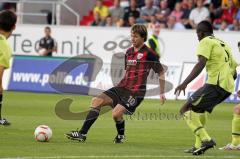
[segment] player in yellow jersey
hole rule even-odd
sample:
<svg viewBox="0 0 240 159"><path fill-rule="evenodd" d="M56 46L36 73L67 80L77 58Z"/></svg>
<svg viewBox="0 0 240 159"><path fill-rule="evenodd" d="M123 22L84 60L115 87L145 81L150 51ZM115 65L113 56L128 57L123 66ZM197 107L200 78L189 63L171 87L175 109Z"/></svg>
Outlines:
<svg viewBox="0 0 240 159"><path fill-rule="evenodd" d="M239 104L234 107L234 111L232 112L234 112L232 122L232 139L231 143L230 143L223 147L219 148L221 150L240 150L240 104ZM238 42L238 43L239 53L240 51L240 42ZM240 89L237 93L238 97L240 97Z"/></svg>
<svg viewBox="0 0 240 159"><path fill-rule="evenodd" d="M195 134L196 142L193 148L188 151L195 155L199 155L204 154L205 151L216 146L215 141L210 137L205 128L206 120L206 113L211 113L216 105L220 103L230 96L234 89L234 80L236 77L236 70L237 64L232 55L230 47L223 41L217 38L213 34L213 28L211 24L207 21L203 21L198 24L197 29L197 34L199 41L196 53L198 57L198 62L183 83L178 86L175 90L175 94L179 94L182 90L185 94L185 89L189 83L199 75L205 66L208 76L207 82L190 97L180 110L180 112L184 117L187 124L194 133Z"/></svg>
<svg viewBox="0 0 240 159"><path fill-rule="evenodd" d="M240 104L239 104L234 107L234 112L232 122L232 139L231 143L230 143L223 147L219 148L221 150L240 150ZM238 97L240 97L240 91L238 91Z"/></svg>
<svg viewBox="0 0 240 159"><path fill-rule="evenodd" d="M9 62L11 57L12 51L10 46L7 41L8 37L9 38L16 26L17 17L16 14L11 11L7 10L5 10L0 12L0 125L10 125L10 122L9 122L1 116L2 103L3 95L3 89L2 85L3 75L5 69L9 68Z"/></svg>

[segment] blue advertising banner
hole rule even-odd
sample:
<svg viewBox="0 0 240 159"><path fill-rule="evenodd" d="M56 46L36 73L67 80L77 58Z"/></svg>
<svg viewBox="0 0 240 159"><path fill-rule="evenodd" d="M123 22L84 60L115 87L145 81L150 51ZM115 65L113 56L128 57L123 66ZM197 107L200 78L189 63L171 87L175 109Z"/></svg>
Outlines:
<svg viewBox="0 0 240 159"><path fill-rule="evenodd" d="M93 60L75 59L58 58L38 57L22 57L16 56L14 58L12 68L8 90L23 91L41 92L58 93L71 93L88 94L90 82L87 80L91 78L92 72L92 68Z"/></svg>

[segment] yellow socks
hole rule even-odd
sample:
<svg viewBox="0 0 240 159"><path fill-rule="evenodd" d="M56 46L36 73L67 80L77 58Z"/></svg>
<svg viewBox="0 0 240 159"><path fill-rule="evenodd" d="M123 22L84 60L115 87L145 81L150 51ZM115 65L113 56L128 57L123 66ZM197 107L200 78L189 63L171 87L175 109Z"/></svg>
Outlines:
<svg viewBox="0 0 240 159"><path fill-rule="evenodd" d="M235 113L232 121L232 143L235 147L236 146L240 144L240 115L237 115Z"/></svg>
<svg viewBox="0 0 240 159"><path fill-rule="evenodd" d="M187 124L192 131L193 131L196 136L196 141L195 146L198 146L195 148L199 148L201 145L201 141L207 140L207 141L211 140L211 138L208 134L203 126L205 125L206 119L205 113L196 113L192 111L188 111L184 113L184 119L186 120Z"/></svg>
<svg viewBox="0 0 240 159"><path fill-rule="evenodd" d="M201 141L200 136L199 138L196 134L195 136L196 140L195 141L194 147L198 149L199 148L201 147Z"/></svg>
<svg viewBox="0 0 240 159"><path fill-rule="evenodd" d="M207 113L199 113L199 118L202 125L204 127L206 123L207 119ZM199 136L195 135L195 139L196 138L194 147L196 148L200 148L201 146L201 140Z"/></svg>

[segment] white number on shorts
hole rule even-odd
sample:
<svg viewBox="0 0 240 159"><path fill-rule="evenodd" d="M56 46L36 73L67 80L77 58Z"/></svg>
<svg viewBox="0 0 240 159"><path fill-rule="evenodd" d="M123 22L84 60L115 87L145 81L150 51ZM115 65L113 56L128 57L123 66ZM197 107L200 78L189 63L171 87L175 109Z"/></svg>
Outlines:
<svg viewBox="0 0 240 159"><path fill-rule="evenodd" d="M134 97L130 96L128 100L128 102L130 105L134 105L136 101L136 99Z"/></svg>

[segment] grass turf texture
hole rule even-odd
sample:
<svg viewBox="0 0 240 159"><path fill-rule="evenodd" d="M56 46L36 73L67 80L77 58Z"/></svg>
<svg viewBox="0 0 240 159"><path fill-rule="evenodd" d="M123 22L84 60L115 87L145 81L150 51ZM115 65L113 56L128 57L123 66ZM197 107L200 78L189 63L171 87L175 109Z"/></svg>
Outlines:
<svg viewBox="0 0 240 159"><path fill-rule="evenodd" d="M112 141L116 134L115 124L112 120L110 112L100 116L89 132L86 143L80 143L76 141L71 141L65 138L63 134L69 131L80 127L83 121L68 121L58 118L55 112L55 104L60 100L66 97L72 98L74 101L71 107L71 111L76 112L80 110L87 110L92 97L85 96L42 94L31 93L9 92L4 92L4 101L3 110L4 116L12 122L11 127L6 127L0 126L0 158L29 157L41 157L45 158L49 157L56 158L127 158L195 158L190 154L183 153L184 149L189 148L193 145L194 141L193 135L182 119L179 119L178 112L180 107L184 101L167 101L164 106L160 105L158 100L145 100L137 110L134 116L126 118L126 131L127 141L123 144L115 145ZM207 129L210 134L217 142L217 147L221 147L230 142L231 138L231 125L233 104L222 104L217 107L209 118L207 125ZM35 141L33 135L34 129L40 124L45 124L51 127L53 131L53 137L50 142L43 143ZM240 151L221 151L217 149L210 149L204 156L196 158L239 158Z"/></svg>

